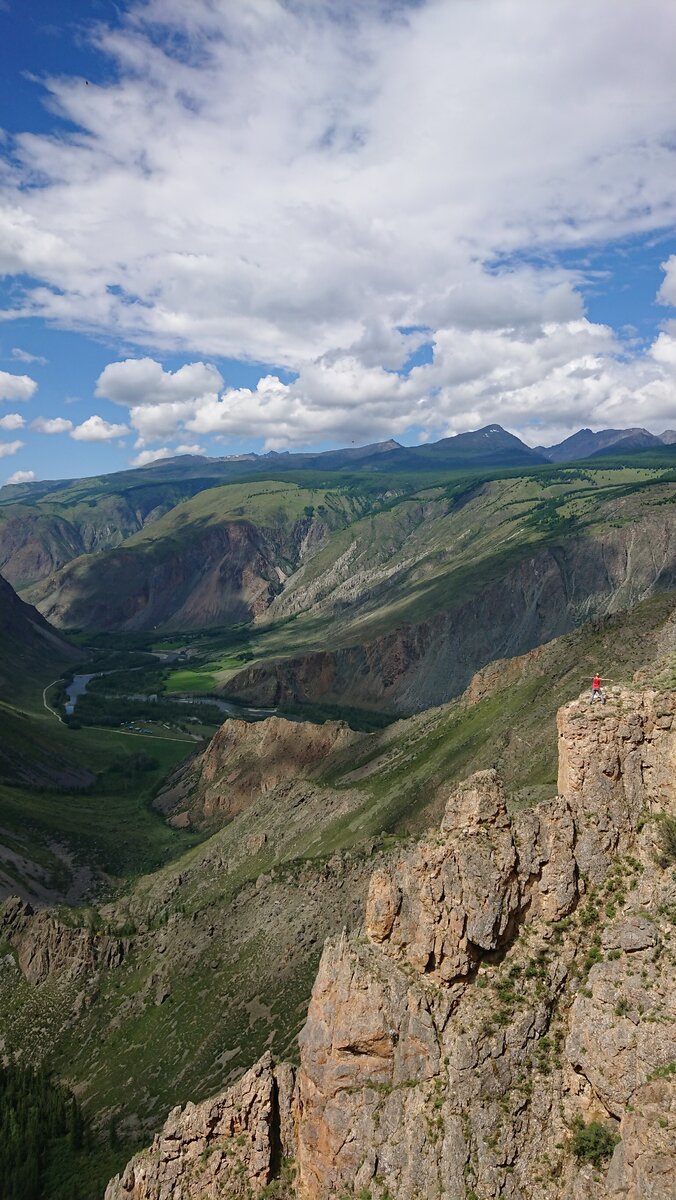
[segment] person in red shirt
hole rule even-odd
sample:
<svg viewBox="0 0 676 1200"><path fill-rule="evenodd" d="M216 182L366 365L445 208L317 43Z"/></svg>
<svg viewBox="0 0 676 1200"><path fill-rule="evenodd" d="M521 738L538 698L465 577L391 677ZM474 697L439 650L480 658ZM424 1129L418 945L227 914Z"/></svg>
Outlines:
<svg viewBox="0 0 676 1200"><path fill-rule="evenodd" d="M598 673L593 677L592 689L590 697L590 704L596 699L600 700L605 705L605 696L600 685L605 681Z"/></svg>

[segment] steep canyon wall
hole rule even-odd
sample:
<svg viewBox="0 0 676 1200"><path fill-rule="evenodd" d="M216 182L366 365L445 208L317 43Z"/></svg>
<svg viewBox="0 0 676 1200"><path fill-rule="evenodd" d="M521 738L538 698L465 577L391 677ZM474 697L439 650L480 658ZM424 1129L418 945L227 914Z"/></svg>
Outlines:
<svg viewBox="0 0 676 1200"><path fill-rule="evenodd" d="M432 615L420 621L409 620L370 640L363 632L350 644L250 667L228 680L226 693L245 701L264 704L317 702L373 708L405 715L446 702L464 691L475 672L493 660L520 655L568 631L587 620L630 607L653 593L676 587L676 534L673 523L659 518L640 525L610 530L597 537L572 539L537 551L482 587L473 597L455 603L452 597Z"/></svg>

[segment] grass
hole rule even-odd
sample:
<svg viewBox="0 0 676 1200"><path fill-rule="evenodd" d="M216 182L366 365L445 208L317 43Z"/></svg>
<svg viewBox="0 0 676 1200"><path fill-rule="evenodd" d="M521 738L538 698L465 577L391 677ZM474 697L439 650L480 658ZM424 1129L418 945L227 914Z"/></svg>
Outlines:
<svg viewBox="0 0 676 1200"><path fill-rule="evenodd" d="M171 672L168 676L166 682L167 691L177 693L200 694L215 690L217 683L217 676L209 670L182 668ZM242 665L235 659L231 659L229 665L236 666Z"/></svg>
<svg viewBox="0 0 676 1200"><path fill-rule="evenodd" d="M52 849L58 843L77 864L89 864L105 875L128 879L179 855L195 841L196 835L170 829L149 805L156 789L167 774L194 749L194 741L164 741L165 729L156 737L133 736L99 729L69 730L43 709L18 710L4 704L2 736L16 754L55 772L51 780L45 775L42 785L0 781L0 822L4 843L45 872L64 874L63 857ZM88 773L93 782L77 787L69 786L68 775L75 763L77 771ZM141 751L152 766L138 767Z"/></svg>

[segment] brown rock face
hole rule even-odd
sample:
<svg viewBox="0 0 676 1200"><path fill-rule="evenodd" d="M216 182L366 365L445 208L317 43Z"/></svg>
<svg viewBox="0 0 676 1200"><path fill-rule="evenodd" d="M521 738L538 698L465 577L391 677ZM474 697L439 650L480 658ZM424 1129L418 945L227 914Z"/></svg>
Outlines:
<svg viewBox="0 0 676 1200"><path fill-rule="evenodd" d="M106 935L96 936L90 929L69 927L47 910L33 911L30 905L12 897L5 903L0 914L0 931L8 940L15 951L19 968L31 984L40 985L54 975L65 981L89 979L100 969L118 966L123 961L127 948L126 940Z"/></svg>
<svg viewBox="0 0 676 1200"><path fill-rule="evenodd" d="M229 719L217 732L204 752L189 765L173 788L158 799L158 806L167 812L186 812L195 824L227 821L252 804L256 797L271 791L284 781L310 775L332 755L346 750L362 737L342 722L328 722L323 725L313 725L307 722L297 723L275 716L253 723Z"/></svg>
<svg viewBox="0 0 676 1200"><path fill-rule="evenodd" d="M579 701L560 710L558 717L559 743L559 792L568 798L582 834L576 849L576 857L581 871L595 883L604 877L616 854L626 851L645 815L665 810L673 801L676 766L676 740L672 731L676 710L675 695L647 691L639 693L617 688L612 692L606 705Z"/></svg>
<svg viewBox="0 0 676 1200"><path fill-rule="evenodd" d="M363 934L331 940L325 946L300 1043L301 1060L293 1097L279 1089L277 1123L294 1129L295 1180L282 1194L305 1200L368 1195L374 1200L672 1200L676 1192L676 1008L671 937L676 906L676 871L661 843L659 813L675 815L673 696L617 690L604 708L573 702L559 714L562 795L535 810L509 815L500 779L493 771L478 772L449 798L440 830L371 878ZM173 1151L171 1174L163 1174L162 1138L109 1189L108 1200L193 1200L206 1195L240 1196L222 1165L200 1185L191 1165L204 1146L191 1132L186 1149ZM573 1137L577 1122L605 1127L606 1145L595 1163ZM268 1180L244 1159L254 1196ZM234 1091L219 1100L229 1111L240 1102ZM262 1059L261 1078L273 1069ZM256 1142L248 1127L243 1145Z"/></svg>
<svg viewBox="0 0 676 1200"><path fill-rule="evenodd" d="M289 1152L290 1127L279 1123L280 1111L289 1112L293 1086L293 1071L285 1067L274 1068L268 1054L226 1092L200 1105L188 1104L184 1110L177 1108L171 1112L161 1132L155 1139L149 1153L138 1156L129 1163L122 1175L112 1180L105 1193L105 1200L167 1200L224 1196L251 1196L267 1185L279 1169L283 1155Z"/></svg>
<svg viewBox="0 0 676 1200"><path fill-rule="evenodd" d="M59 572L42 580L38 588L37 607L55 625L110 629L146 630L156 627L187 629L251 619L253 614L267 607L280 584L275 565L275 548L265 534L246 521L229 521L218 527L209 527L179 545L164 544L153 555L142 555L123 545L94 560L87 556L72 560Z"/></svg>

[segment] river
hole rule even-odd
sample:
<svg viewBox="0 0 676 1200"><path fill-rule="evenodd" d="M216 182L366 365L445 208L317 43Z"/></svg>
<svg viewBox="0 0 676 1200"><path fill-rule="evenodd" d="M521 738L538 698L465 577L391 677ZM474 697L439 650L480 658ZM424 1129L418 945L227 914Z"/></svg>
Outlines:
<svg viewBox="0 0 676 1200"><path fill-rule="evenodd" d="M161 698L173 703L189 705L208 704L216 707L227 716L234 717L249 721L259 721L275 714L277 710L273 708L256 708L221 699L209 694L205 695L183 696L171 694L161 694ZM92 679L115 673L115 671L75 675L71 683L66 690L67 699L65 707L65 715L73 715L78 698L86 693L88 685ZM153 703L159 698L153 695L135 694L124 696L116 694L116 698ZM288 716L289 720L302 720L301 716Z"/></svg>

